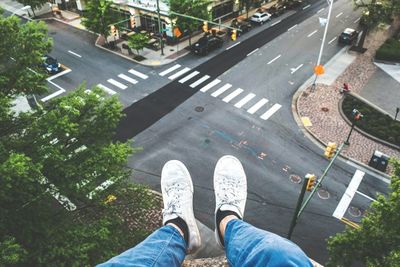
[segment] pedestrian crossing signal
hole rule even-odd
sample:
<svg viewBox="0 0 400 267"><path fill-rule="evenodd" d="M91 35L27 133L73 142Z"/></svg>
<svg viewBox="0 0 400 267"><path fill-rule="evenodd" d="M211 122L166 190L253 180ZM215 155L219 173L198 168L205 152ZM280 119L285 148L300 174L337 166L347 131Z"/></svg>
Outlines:
<svg viewBox="0 0 400 267"><path fill-rule="evenodd" d="M307 173L306 178L308 178L308 180L306 188L307 191L312 191L312 190L316 183L316 176L313 174L308 174Z"/></svg>
<svg viewBox="0 0 400 267"><path fill-rule="evenodd" d="M117 30L115 26L116 25L111 25L110 29L112 37L113 36L117 36L117 31L116 33Z"/></svg>
<svg viewBox="0 0 400 267"><path fill-rule="evenodd" d="M236 30L232 30L231 37L232 41L235 41L237 37L237 31Z"/></svg>
<svg viewBox="0 0 400 267"><path fill-rule="evenodd" d="M130 23L131 29L134 29L136 25L135 18L136 17L132 16L130 18Z"/></svg>
<svg viewBox="0 0 400 267"><path fill-rule="evenodd" d="M208 22L204 21L202 28L204 32L208 32Z"/></svg>
<svg viewBox="0 0 400 267"><path fill-rule="evenodd" d="M325 149L324 156L329 159L333 157L336 151L336 147L337 147L336 143L331 142L330 141Z"/></svg>

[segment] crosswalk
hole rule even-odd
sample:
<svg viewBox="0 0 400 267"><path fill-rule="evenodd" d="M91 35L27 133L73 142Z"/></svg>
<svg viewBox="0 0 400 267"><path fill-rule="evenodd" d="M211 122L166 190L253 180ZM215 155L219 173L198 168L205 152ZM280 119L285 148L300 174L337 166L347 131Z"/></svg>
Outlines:
<svg viewBox="0 0 400 267"><path fill-rule="evenodd" d="M179 64L175 64L159 73L160 76L164 77L168 77L169 80L173 80L180 78L178 82L183 84L189 81L192 82L188 85L192 88L195 88L201 85L200 92L205 93L210 93L211 96L215 98L220 98L223 102L228 103L239 109L244 109L251 115L257 114L262 120L267 120L279 110L282 106L277 103L270 104L269 100L265 98L259 98L253 93L244 92L246 91L241 88L234 88L232 84L228 83L224 83L218 79L214 79L210 81L210 75L200 75L200 71L192 71L189 67L184 67Z"/></svg>

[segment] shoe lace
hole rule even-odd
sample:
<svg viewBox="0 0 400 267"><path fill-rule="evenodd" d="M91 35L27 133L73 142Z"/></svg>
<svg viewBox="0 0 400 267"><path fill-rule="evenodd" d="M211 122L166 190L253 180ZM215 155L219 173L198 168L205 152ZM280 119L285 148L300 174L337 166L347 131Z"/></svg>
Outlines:
<svg viewBox="0 0 400 267"><path fill-rule="evenodd" d="M163 209L163 215L170 214L182 215L182 198L184 195L184 191L188 189L186 188L190 186L189 185L185 183L177 183L167 188L166 190L167 198L166 208Z"/></svg>
<svg viewBox="0 0 400 267"><path fill-rule="evenodd" d="M241 200L242 199L238 196L238 192L240 192L240 186L241 186L237 179L234 179L223 176L223 177L220 181L220 189L218 193L218 197L220 198L221 202L221 204L228 204L236 206L238 206Z"/></svg>

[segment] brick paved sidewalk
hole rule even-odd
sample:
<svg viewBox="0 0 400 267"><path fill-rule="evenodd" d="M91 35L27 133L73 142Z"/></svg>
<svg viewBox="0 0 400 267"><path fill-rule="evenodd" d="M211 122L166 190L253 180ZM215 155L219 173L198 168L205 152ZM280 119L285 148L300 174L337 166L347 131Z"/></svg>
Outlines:
<svg viewBox="0 0 400 267"><path fill-rule="evenodd" d="M339 111L339 101L341 96L338 90L345 82L349 84L352 93L359 94L375 71L376 67L373 63L373 59L376 50L386 39L390 35L399 27L398 21L389 29L383 29L370 33L367 38L364 46L369 49L363 54L357 55L355 59L333 83L329 84L317 84L317 88L315 92L311 92L309 87L302 92L297 100L297 111L300 118L308 117L310 121L310 125L303 125L307 130L322 143L335 142L339 145L345 141L350 130L350 125L344 120ZM345 149L341 154L361 163L367 164L376 149L392 157L400 158L400 151L377 142L361 134L355 129L352 134L350 140L350 146ZM390 167L386 173L391 173ZM325 70L328 74L329 69Z"/></svg>

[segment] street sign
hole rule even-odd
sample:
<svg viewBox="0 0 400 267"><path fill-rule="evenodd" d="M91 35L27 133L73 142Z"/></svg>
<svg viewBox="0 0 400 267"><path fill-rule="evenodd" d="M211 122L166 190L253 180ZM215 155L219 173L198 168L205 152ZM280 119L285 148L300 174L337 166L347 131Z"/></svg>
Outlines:
<svg viewBox="0 0 400 267"><path fill-rule="evenodd" d="M318 76L324 74L324 69L323 65L318 65L314 67L314 73Z"/></svg>
<svg viewBox="0 0 400 267"><path fill-rule="evenodd" d="M178 27L174 28L174 35L179 38L182 34Z"/></svg>

